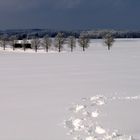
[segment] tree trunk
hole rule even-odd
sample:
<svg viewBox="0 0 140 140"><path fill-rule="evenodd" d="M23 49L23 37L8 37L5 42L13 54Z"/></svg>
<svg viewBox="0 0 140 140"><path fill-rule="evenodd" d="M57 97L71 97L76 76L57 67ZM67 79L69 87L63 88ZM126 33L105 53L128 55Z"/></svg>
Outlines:
<svg viewBox="0 0 140 140"><path fill-rule="evenodd" d="M71 45L71 52L73 52L73 47Z"/></svg>
<svg viewBox="0 0 140 140"><path fill-rule="evenodd" d="M59 45L59 52L61 52L61 47Z"/></svg>
<svg viewBox="0 0 140 140"><path fill-rule="evenodd" d="M61 52L61 44L59 40L59 52Z"/></svg>
<svg viewBox="0 0 140 140"><path fill-rule="evenodd" d="M48 46L46 46L46 52L48 52Z"/></svg>
<svg viewBox="0 0 140 140"><path fill-rule="evenodd" d="M35 52L37 52L37 46L35 46Z"/></svg>
<svg viewBox="0 0 140 140"><path fill-rule="evenodd" d="M15 50L15 46L13 44L13 52Z"/></svg>
<svg viewBox="0 0 140 140"><path fill-rule="evenodd" d="M108 50L110 50L110 46L108 44Z"/></svg>
<svg viewBox="0 0 140 140"><path fill-rule="evenodd" d="M25 52L26 49L26 46L24 44L23 48Z"/></svg>
<svg viewBox="0 0 140 140"><path fill-rule="evenodd" d="M83 51L85 51L85 47L83 45Z"/></svg>

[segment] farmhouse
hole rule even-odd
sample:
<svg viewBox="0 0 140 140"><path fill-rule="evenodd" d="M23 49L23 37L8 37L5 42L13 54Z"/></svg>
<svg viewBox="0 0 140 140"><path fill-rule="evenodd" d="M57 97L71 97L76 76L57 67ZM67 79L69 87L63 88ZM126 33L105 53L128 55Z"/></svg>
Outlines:
<svg viewBox="0 0 140 140"><path fill-rule="evenodd" d="M18 40L14 43L14 47L17 48L22 48L23 46L24 45L26 49L31 49L32 47L32 45L31 40L25 40L27 41L22 40Z"/></svg>

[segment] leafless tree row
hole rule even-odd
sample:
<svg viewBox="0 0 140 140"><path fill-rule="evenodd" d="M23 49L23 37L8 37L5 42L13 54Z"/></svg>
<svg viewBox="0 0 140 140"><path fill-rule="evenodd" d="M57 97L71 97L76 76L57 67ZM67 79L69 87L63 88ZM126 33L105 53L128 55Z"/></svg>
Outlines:
<svg viewBox="0 0 140 140"><path fill-rule="evenodd" d="M25 38L22 40L21 47L25 51L27 47L27 44L30 44L32 49L34 49L36 53L37 52L40 46L44 46L43 47L47 53L51 47L53 42L54 42L54 46L57 48L58 52L61 52L65 44L67 44L71 51L72 53L74 49L77 45L76 44L77 42L84 52L85 51L87 47L88 48L90 43L90 39L89 39L88 35L83 35L82 33L78 39L77 40L74 36L70 36L67 38L64 37L63 33L58 33L54 39L54 40L47 35L44 36L43 39L38 39L40 38L35 37L31 39L30 38L30 43L28 38ZM16 36L11 36L9 39L5 34L4 36L0 36L0 46L4 48L2 49L5 50L7 45L13 46L12 47L13 51L14 50L16 49L16 45L18 42L18 40ZM109 51L114 42L114 39L112 35L110 34L106 34L103 39L104 39L104 43L108 48Z"/></svg>
<svg viewBox="0 0 140 140"><path fill-rule="evenodd" d="M67 38L64 37L63 33L58 33L56 37L54 39L54 45L58 50L58 52L61 52L64 46L64 44L67 44L68 46L71 50L72 53L73 51L76 46L76 38L74 36L70 36ZM89 36L81 35L78 40L79 46L83 48L83 51L85 51L85 47L86 49L89 45L90 41L88 37ZM52 44L52 40L47 34L43 39L43 43L42 43L45 48L45 49L47 53ZM38 41L35 39L32 40L32 41L34 48L38 49L36 48L39 48L36 46L39 46L39 38Z"/></svg>

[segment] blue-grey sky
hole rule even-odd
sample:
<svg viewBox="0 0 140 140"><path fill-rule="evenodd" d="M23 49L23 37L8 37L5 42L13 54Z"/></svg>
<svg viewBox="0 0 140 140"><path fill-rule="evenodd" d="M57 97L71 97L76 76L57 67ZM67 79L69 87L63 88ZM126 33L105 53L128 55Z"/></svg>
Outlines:
<svg viewBox="0 0 140 140"><path fill-rule="evenodd" d="M136 29L140 30L140 0L0 0L0 29L8 29L31 28L40 28L63 29L107 29L111 28L116 29L132 29L136 30Z"/></svg>

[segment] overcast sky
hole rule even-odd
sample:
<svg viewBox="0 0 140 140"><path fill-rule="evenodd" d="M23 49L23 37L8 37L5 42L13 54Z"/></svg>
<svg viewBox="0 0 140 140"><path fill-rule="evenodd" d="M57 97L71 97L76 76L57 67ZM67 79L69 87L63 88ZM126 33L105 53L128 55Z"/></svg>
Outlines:
<svg viewBox="0 0 140 140"><path fill-rule="evenodd" d="M140 0L0 0L0 29L8 29L31 28L40 28L63 29L103 29L107 28L120 29L135 29L133 30L139 29L140 31Z"/></svg>

